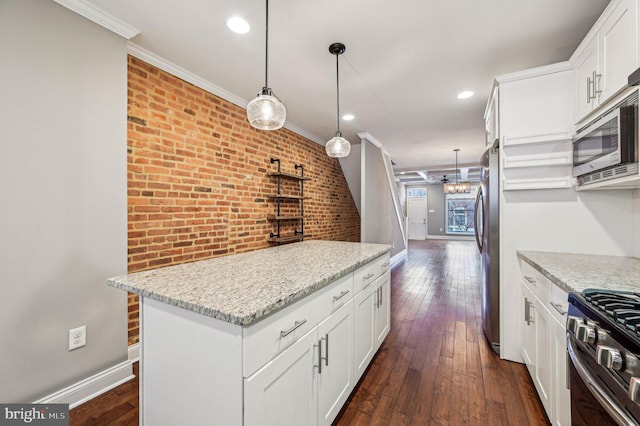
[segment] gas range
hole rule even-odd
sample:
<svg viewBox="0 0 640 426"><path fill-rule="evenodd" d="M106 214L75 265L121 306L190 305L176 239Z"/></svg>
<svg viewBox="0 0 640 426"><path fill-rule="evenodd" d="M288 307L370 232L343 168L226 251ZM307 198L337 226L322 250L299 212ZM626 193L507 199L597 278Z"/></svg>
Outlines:
<svg viewBox="0 0 640 426"><path fill-rule="evenodd" d="M583 383L579 383L572 375L571 379L572 421L576 424L607 424L640 425L640 349L640 294L637 293L587 289L580 294L569 293L569 310L567 320L567 345L572 364L571 372L581 379ZM589 391L600 405L608 414L608 422L598 418L591 404L579 403L587 398L580 391L579 387L583 387Z"/></svg>

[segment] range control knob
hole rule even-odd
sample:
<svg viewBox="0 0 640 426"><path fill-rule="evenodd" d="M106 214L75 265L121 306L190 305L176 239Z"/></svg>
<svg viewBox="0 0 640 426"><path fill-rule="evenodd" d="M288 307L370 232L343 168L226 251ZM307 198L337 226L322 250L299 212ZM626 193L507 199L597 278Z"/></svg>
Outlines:
<svg viewBox="0 0 640 426"><path fill-rule="evenodd" d="M585 343L591 344L595 343L596 339L596 332L593 326L582 324L578 324L575 333L577 339Z"/></svg>
<svg viewBox="0 0 640 426"><path fill-rule="evenodd" d="M576 334L577 328L580 323L580 318L575 316L569 316L568 315L566 329Z"/></svg>
<svg viewBox="0 0 640 426"><path fill-rule="evenodd" d="M633 401L640 404L640 378L638 377L632 377L630 380L628 392L629 398Z"/></svg>
<svg viewBox="0 0 640 426"><path fill-rule="evenodd" d="M616 370L622 370L623 362L622 356L619 350L613 347L605 346L598 345L596 355L598 364Z"/></svg>

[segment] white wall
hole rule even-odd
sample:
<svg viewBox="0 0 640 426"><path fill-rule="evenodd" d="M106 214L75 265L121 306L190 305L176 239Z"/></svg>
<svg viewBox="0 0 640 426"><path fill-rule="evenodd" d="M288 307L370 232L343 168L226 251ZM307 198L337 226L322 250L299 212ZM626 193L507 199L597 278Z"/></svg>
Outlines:
<svg viewBox="0 0 640 426"><path fill-rule="evenodd" d="M572 188L551 190L505 191L501 211L501 250L503 254L501 266L501 303L506 307L500 313L506 317L501 319L501 356L507 359L520 361L520 334L521 330L520 293L520 273L516 250L532 250L591 254L628 256L632 253L633 241L632 225L633 221L631 192L627 190L575 192Z"/></svg>
<svg viewBox="0 0 640 426"><path fill-rule="evenodd" d="M349 156L339 159L340 164L358 212L361 213L361 155L360 144L352 144Z"/></svg>
<svg viewBox="0 0 640 426"><path fill-rule="evenodd" d="M393 176L389 177L386 171L390 166L390 161L379 147L365 139L361 139L361 156L362 166L361 177L361 242L393 244L394 246L391 252L392 257L407 249L406 242L402 228L403 224L398 215L393 199L398 195L391 190L395 189L390 185L391 181L395 187Z"/></svg>
<svg viewBox="0 0 640 426"><path fill-rule="evenodd" d="M633 215L633 244L631 256L635 257L640 258L640 188L632 191Z"/></svg>
<svg viewBox="0 0 640 426"><path fill-rule="evenodd" d="M107 277L127 272L126 130L127 100L126 41L51 1L35 0L1 0L0 5L0 106L1 151L0 158L0 280L2 287L0 302L0 402L32 402L127 359L127 316L126 293L106 286ZM87 347L68 352L68 329L87 325Z"/></svg>

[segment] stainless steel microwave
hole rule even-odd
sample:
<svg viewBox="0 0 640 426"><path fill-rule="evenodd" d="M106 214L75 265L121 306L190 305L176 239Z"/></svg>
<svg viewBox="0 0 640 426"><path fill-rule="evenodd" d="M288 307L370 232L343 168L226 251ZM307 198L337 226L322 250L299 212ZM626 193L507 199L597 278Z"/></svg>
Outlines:
<svg viewBox="0 0 640 426"><path fill-rule="evenodd" d="M637 105L618 107L595 121L579 132L573 139L573 178L615 167L622 164L634 163L638 161L637 143L638 131Z"/></svg>

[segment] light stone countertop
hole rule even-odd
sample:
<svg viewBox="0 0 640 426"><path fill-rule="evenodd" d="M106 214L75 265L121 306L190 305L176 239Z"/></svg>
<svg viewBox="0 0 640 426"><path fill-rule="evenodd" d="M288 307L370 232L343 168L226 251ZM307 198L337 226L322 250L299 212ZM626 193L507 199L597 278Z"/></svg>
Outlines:
<svg viewBox="0 0 640 426"><path fill-rule="evenodd" d="M379 244L311 240L244 253L145 271L114 277L107 280L107 285L237 325L247 326L323 287L391 250L391 245Z"/></svg>
<svg viewBox="0 0 640 426"><path fill-rule="evenodd" d="M640 259L631 257L577 254L531 251L517 251L518 257L528 263L561 288L569 292L579 293L588 288L640 292Z"/></svg>

